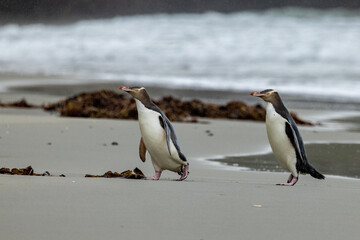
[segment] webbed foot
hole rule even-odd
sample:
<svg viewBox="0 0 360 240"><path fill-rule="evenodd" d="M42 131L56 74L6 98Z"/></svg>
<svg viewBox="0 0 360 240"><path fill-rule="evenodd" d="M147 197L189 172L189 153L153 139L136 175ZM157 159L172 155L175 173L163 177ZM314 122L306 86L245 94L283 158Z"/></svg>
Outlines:
<svg viewBox="0 0 360 240"><path fill-rule="evenodd" d="M291 174L288 179L287 182L288 183L282 184L276 184L279 186L291 186L295 185L298 180L298 178L293 176L292 174Z"/></svg>
<svg viewBox="0 0 360 240"><path fill-rule="evenodd" d="M177 178L177 181L182 181L186 179L188 177L189 173L189 163L187 163L187 165L182 167L181 176L178 180Z"/></svg>
<svg viewBox="0 0 360 240"><path fill-rule="evenodd" d="M152 177L147 177L146 180L159 180L161 175L161 172L155 171L155 175Z"/></svg>

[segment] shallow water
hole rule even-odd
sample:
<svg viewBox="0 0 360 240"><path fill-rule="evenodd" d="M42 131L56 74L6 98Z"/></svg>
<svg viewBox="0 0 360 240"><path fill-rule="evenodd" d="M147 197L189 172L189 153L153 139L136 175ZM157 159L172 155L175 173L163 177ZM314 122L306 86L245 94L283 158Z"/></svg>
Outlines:
<svg viewBox="0 0 360 240"><path fill-rule="evenodd" d="M360 178L360 144L346 144L331 143L327 144L307 144L306 149L308 158L311 163L317 170L323 174L343 176L346 177ZM245 167L251 170L259 171L282 172L286 171L280 167L273 154L269 152L269 154L247 156L235 157L228 157L221 159L211 159L211 161L217 161L235 167Z"/></svg>
<svg viewBox="0 0 360 240"><path fill-rule="evenodd" d="M360 116L356 116L352 117L340 119L337 119L333 121L338 122L342 124L342 125L346 125L349 131L356 132L360 132Z"/></svg>

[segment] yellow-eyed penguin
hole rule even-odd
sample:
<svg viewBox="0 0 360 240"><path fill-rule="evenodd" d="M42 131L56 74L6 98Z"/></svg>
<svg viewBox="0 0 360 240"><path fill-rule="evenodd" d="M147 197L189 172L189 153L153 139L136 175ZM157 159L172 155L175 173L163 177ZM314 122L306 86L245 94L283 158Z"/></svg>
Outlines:
<svg viewBox="0 0 360 240"><path fill-rule="evenodd" d="M282 167L291 173L287 183L277 185L292 186L298 181L299 173L305 174L309 173L313 177L319 179L324 179L325 177L314 168L308 161L305 151L303 140L293 119L283 103L277 91L272 89L268 89L260 92L252 92L251 95L262 98L264 101L268 102L266 110L266 126L268 138L273 152Z"/></svg>
<svg viewBox="0 0 360 240"><path fill-rule="evenodd" d="M169 170L177 173L182 176L178 180L182 181L182 180L186 179L189 173L189 165L186 158L183 153L182 153L178 144L174 129L172 125L164 113L160 109L160 108L153 103L144 87L134 87L128 88L120 85L119 89L123 90L130 94L135 100L138 113L138 120L142 137L140 138L139 152L140 158L144 163L146 159L146 151L148 151L151 157L152 163L155 170L155 176L146 179L151 180L158 180L160 177L163 170Z"/></svg>

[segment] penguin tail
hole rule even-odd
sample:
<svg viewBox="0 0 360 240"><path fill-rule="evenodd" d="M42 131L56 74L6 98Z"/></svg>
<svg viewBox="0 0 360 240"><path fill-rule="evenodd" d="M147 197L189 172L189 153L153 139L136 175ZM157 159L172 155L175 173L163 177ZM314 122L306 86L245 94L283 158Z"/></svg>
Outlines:
<svg viewBox="0 0 360 240"><path fill-rule="evenodd" d="M319 179L325 179L325 176L318 172L314 167L309 164L308 167L308 173L313 177Z"/></svg>

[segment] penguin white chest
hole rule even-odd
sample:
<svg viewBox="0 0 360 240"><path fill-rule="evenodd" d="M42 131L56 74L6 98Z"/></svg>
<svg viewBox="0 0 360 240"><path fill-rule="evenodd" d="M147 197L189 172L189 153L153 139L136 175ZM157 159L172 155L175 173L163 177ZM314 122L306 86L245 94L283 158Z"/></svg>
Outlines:
<svg viewBox="0 0 360 240"><path fill-rule="evenodd" d="M156 171L160 171L166 169L176 171L182 166L178 161L174 161L174 157L178 155L172 141L170 143L170 147L172 155L170 155L167 144L166 134L163 128L160 124L160 119L161 115L156 111L146 108L140 101L136 100L137 107L138 113L138 118L141 134L145 145L151 156L152 162Z"/></svg>
<svg viewBox="0 0 360 240"><path fill-rule="evenodd" d="M297 177L296 162L296 153L285 131L287 120L277 113L272 104L268 103L266 111L266 126L268 138L270 145L275 156L283 168L291 172L293 176Z"/></svg>
<svg viewBox="0 0 360 240"><path fill-rule="evenodd" d="M144 141L149 143L152 142L156 142L159 144L162 140L166 139L166 137L162 128L160 125L160 121L159 120L160 114L157 112L147 108L143 105L140 101L136 100L137 107L138 113L138 119L141 132Z"/></svg>
<svg viewBox="0 0 360 240"><path fill-rule="evenodd" d="M155 150L160 148L163 144L164 143L166 143L166 136L164 131L160 124L160 122L159 118L161 115L157 112L147 108L143 105L140 101L136 100L137 107L138 113L138 118L141 134L144 142L146 146L150 153L151 153Z"/></svg>

